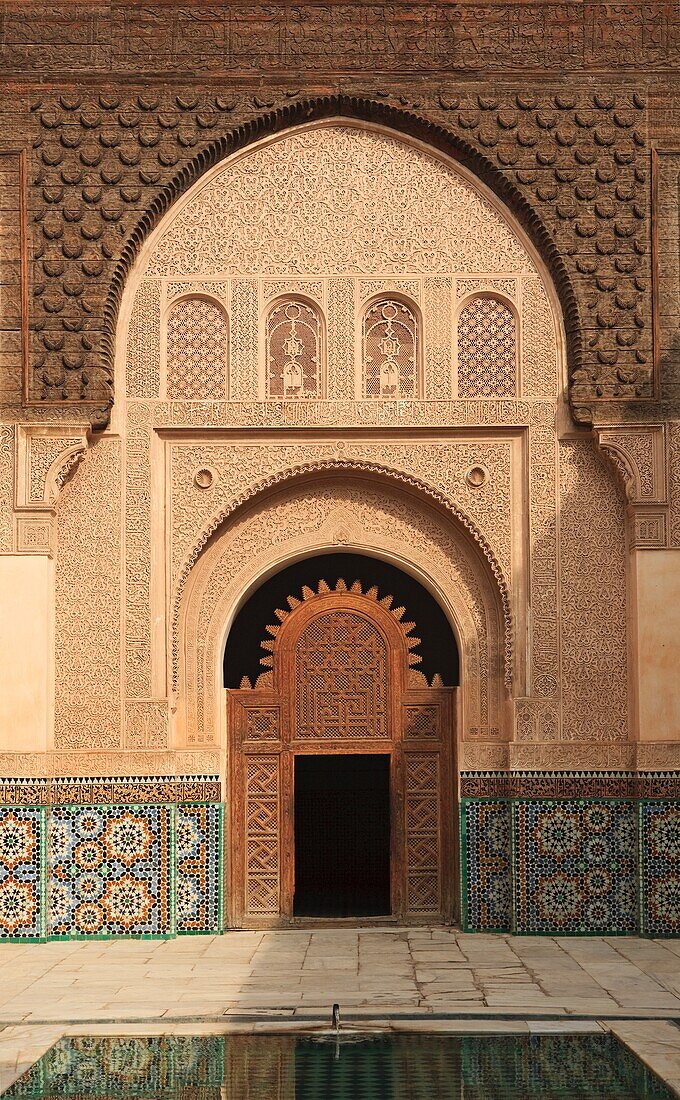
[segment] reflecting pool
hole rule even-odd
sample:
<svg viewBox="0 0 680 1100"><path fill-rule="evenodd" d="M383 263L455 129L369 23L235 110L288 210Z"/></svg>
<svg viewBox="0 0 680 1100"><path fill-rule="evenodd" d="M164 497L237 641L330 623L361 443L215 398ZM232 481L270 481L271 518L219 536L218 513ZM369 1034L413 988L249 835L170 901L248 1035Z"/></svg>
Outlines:
<svg viewBox="0 0 680 1100"><path fill-rule="evenodd" d="M207 1037L63 1038L3 1096L17 1098L139 1098L166 1100L449 1100L495 1100L499 1098L567 1098L610 1100L673 1097L673 1093L614 1037L606 1034L568 1035L480 1035L364 1034L339 1037L303 1035L234 1035Z"/></svg>

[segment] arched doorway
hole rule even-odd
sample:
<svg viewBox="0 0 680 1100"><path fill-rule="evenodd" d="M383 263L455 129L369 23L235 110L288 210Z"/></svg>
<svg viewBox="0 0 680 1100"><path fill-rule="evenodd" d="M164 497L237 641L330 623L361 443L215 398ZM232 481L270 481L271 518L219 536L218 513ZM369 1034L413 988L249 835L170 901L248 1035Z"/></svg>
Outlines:
<svg viewBox="0 0 680 1100"><path fill-rule="evenodd" d="M288 593L287 610L275 609L263 640L265 672L227 691L228 767L231 791L231 871L229 919L233 927L264 926L318 918L386 919L400 921L451 921L454 914L454 794L455 688L418 670L420 637L429 624L405 621L410 609L395 605L392 594L376 585L319 580L321 566L312 559L304 564L311 583Z"/></svg>

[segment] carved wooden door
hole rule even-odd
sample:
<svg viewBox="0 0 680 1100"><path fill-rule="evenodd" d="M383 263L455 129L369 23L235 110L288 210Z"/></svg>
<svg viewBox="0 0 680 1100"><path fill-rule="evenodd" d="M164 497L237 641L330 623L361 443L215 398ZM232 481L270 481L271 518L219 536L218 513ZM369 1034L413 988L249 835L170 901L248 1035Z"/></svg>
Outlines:
<svg viewBox="0 0 680 1100"><path fill-rule="evenodd" d="M414 651L419 641L411 632L415 624L402 622L403 609L392 609L390 596L380 600L375 588L364 594L357 583L350 590L341 580L333 592L322 582L317 593L305 587L302 600L289 598L290 611L276 613L280 623L270 626L263 663L269 667L252 687L246 679L239 690L228 690L229 770L231 793L231 827L230 920L233 927L259 927L292 922L294 891L294 756L300 753L382 753L390 756L391 919L414 921L452 920L454 862L453 849L454 793L452 752L455 743L453 689L443 687L437 676L431 686L413 666L421 660Z"/></svg>

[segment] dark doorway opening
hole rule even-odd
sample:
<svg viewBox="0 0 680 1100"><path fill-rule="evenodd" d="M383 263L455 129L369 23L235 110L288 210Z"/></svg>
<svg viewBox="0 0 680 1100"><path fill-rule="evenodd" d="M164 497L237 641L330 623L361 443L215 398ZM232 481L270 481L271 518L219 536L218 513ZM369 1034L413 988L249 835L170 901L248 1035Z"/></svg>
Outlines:
<svg viewBox="0 0 680 1100"><path fill-rule="evenodd" d="M295 885L294 912L295 916L324 917L359 917L389 915L391 911L390 888L390 756L381 754L361 755L299 755L295 755Z"/></svg>

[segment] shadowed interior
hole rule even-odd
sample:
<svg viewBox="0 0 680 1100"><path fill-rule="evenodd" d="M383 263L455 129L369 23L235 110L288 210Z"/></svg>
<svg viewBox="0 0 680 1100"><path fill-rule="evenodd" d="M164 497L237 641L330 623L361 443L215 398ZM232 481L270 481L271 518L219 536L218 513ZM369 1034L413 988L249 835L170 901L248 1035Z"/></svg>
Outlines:
<svg viewBox="0 0 680 1100"><path fill-rule="evenodd" d="M294 911L296 916L359 917L390 914L390 833L389 756L381 754L295 755L295 890Z"/></svg>

